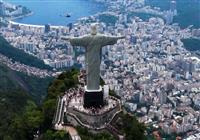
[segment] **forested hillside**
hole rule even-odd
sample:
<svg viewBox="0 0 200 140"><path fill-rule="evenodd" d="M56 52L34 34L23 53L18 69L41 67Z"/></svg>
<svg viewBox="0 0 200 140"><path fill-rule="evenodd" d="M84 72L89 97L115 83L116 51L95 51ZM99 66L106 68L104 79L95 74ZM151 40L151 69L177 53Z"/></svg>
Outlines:
<svg viewBox="0 0 200 140"><path fill-rule="evenodd" d="M47 69L51 70L52 68L49 66L45 64L44 63L42 60L40 60L37 58L28 54L23 51L13 47L1 36L0 37L0 53L9 58L13 59L13 60L24 64L27 65L43 69Z"/></svg>
<svg viewBox="0 0 200 140"><path fill-rule="evenodd" d="M42 98L45 98L47 94L47 90L52 80L52 78L41 79L36 77L28 76L22 73L17 72L10 69L6 66L0 63L0 140L32 140L37 134L41 135L40 140L53 140L57 139L62 140L67 140L69 137L67 133L62 131L55 131L51 129L51 119L48 124L48 117L53 117L47 113L54 114L54 112L50 112L49 105L51 105L50 101L46 97L45 102L40 102ZM54 106L56 106L56 102L55 102ZM54 100L56 101L56 96Z"/></svg>
<svg viewBox="0 0 200 140"><path fill-rule="evenodd" d="M40 78L33 76L28 76L22 73L14 71L10 69L6 66L0 63L0 92L6 92L15 91L19 88L24 90L25 91L38 103L45 97L47 93L47 89L49 84L52 79L53 78Z"/></svg>

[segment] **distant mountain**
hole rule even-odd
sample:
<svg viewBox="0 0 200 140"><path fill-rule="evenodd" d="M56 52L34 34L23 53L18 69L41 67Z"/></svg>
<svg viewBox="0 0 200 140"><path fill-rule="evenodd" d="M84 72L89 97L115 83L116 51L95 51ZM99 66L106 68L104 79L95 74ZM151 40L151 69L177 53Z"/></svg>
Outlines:
<svg viewBox="0 0 200 140"><path fill-rule="evenodd" d="M20 72L17 72L12 70L3 64L0 63L0 92L7 93L8 93L19 90L19 89L24 91L28 93L37 103L40 103L42 99L46 96L47 92L47 89L49 84L52 79L53 78L40 78L33 76L28 76Z"/></svg>
<svg viewBox="0 0 200 140"><path fill-rule="evenodd" d="M45 64L44 63L42 60L40 60L37 58L28 54L23 51L16 48L15 48L8 43L1 35L0 38L0 53L9 58L13 59L13 60L29 66L32 66L37 68L44 69L52 70L53 69L49 66Z"/></svg>

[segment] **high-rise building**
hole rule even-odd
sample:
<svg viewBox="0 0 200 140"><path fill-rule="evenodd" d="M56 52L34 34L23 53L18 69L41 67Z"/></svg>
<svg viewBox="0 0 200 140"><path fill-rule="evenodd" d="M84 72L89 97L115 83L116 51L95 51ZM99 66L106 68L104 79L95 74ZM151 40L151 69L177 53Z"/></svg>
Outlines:
<svg viewBox="0 0 200 140"><path fill-rule="evenodd" d="M137 42L137 37L135 35L131 35L130 40L131 43L136 44Z"/></svg>
<svg viewBox="0 0 200 140"><path fill-rule="evenodd" d="M0 4L0 16L5 16L5 9L6 11L4 3L1 1Z"/></svg>
<svg viewBox="0 0 200 140"><path fill-rule="evenodd" d="M174 21L173 20L174 15L172 11L170 10L171 11L167 11L165 14L165 16L166 24L170 24Z"/></svg>
<svg viewBox="0 0 200 140"><path fill-rule="evenodd" d="M162 104L166 103L167 99L167 95L166 92L160 92L158 93L158 97L160 104Z"/></svg>
<svg viewBox="0 0 200 140"><path fill-rule="evenodd" d="M45 31L43 32L47 33L50 32L50 26L51 25L47 24L45 26Z"/></svg>
<svg viewBox="0 0 200 140"><path fill-rule="evenodd" d="M68 24L69 30L70 32L73 27L73 24L71 23Z"/></svg>
<svg viewBox="0 0 200 140"><path fill-rule="evenodd" d="M172 0L170 3L170 10L173 14L175 17L177 14L176 1Z"/></svg>

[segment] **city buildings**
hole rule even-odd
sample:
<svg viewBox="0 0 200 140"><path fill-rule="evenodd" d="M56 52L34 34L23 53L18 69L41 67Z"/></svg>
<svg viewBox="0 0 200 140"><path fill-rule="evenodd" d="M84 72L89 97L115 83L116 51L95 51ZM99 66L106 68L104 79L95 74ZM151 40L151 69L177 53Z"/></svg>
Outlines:
<svg viewBox="0 0 200 140"><path fill-rule="evenodd" d="M135 114L139 120L147 125L156 129L160 128L167 134L184 134L182 138L191 139L199 136L200 119L199 115L200 111L200 59L192 53L185 49L182 39L194 38L199 37L199 29L191 29L190 27L182 29L176 24L171 24L176 13L176 2L172 1L169 11L164 11L139 4L135 4L136 1L130 1L126 2L117 0L114 5L112 1L106 3L110 4L109 11L104 13L105 14L118 17L116 23L112 25L105 25L105 23L99 23L100 30L106 34L119 35L125 35L126 39L120 41L115 45L103 49L102 53L101 76L110 90L114 90L121 98L123 104L130 112ZM80 47L76 51L80 53L76 58L75 49L67 42L62 41L59 36L80 36L89 33L90 23L86 22L88 19L92 19L94 22L99 21L98 16L92 16L85 18L80 22L69 27L60 27L46 26L46 34L44 26L40 26L19 24L11 24L7 27L1 28L0 32L13 46L23 50L28 53L37 57L53 67L57 69L73 66L73 64L78 63L85 67L83 51L85 50ZM152 17L146 20L140 18L135 16L128 16L119 10L122 3L126 8L126 12L146 13L156 15L156 17Z"/></svg>

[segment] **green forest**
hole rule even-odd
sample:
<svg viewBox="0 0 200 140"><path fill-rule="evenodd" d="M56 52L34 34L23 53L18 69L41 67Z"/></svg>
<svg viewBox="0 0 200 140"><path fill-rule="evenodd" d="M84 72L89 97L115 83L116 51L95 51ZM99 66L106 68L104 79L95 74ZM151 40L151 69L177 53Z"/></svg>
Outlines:
<svg viewBox="0 0 200 140"><path fill-rule="evenodd" d="M40 140L55 140L57 139L61 140L65 140L69 139L69 135L65 132L61 131L56 131L52 130L52 123L53 115L55 110L57 96L52 94L61 93L62 86L57 82L61 79L55 79L52 83L50 79L42 79L34 77L26 76L21 73L16 72L11 70L7 67L1 64L0 67L0 80L1 78L0 85L0 101L0 139L5 140L31 140L38 135ZM45 98L42 102L38 103L37 100L42 99L34 97L47 90L49 85L49 92L47 98L45 92L43 95ZM24 83L32 85L33 86L29 89L28 88L29 85L25 85ZM56 92L52 91L53 87L56 87ZM65 79L67 81L71 79ZM29 90L32 90L31 93ZM26 81L22 81L25 79ZM70 83L75 81L71 81ZM33 95L29 93L35 94Z"/></svg>
<svg viewBox="0 0 200 140"><path fill-rule="evenodd" d="M14 71L9 68L6 66L0 63L0 92L4 92L6 93L12 91L16 91L16 89L22 89L27 92L27 94L31 96L34 100L35 102L39 103L44 99L47 94L47 88L52 80L54 79L50 77L46 78L40 78L33 76L27 76L26 74L19 72Z"/></svg>

